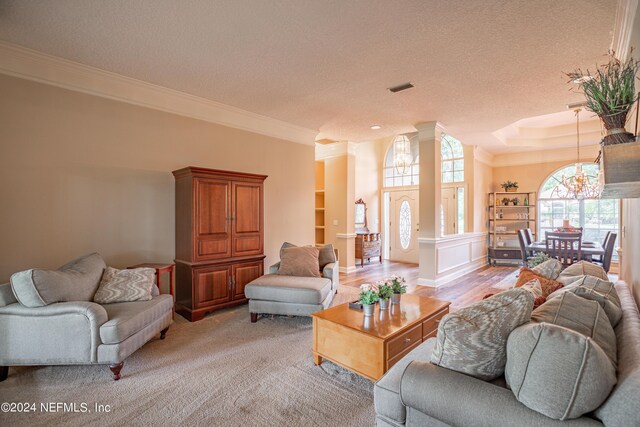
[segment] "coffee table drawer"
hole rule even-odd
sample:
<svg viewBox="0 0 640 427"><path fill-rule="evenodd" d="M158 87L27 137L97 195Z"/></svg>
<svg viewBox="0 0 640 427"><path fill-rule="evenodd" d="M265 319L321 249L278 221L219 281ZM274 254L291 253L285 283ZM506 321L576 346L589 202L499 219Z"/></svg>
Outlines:
<svg viewBox="0 0 640 427"><path fill-rule="evenodd" d="M433 336L437 333L438 326L440 321L449 311L448 307L447 307L426 320L422 323L422 336L424 340Z"/></svg>
<svg viewBox="0 0 640 427"><path fill-rule="evenodd" d="M401 353L408 348L414 346L416 342L422 342L422 324L418 324L407 331L394 338L387 342L387 357L389 361Z"/></svg>

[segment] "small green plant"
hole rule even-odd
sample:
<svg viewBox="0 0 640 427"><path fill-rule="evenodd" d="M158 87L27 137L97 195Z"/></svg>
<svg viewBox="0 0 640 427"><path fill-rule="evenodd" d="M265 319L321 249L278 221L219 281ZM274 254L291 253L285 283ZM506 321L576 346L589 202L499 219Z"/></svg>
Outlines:
<svg viewBox="0 0 640 427"><path fill-rule="evenodd" d="M361 304L365 304L367 305L374 304L379 300L378 290L376 287L369 284L362 284L360 287L361 291L359 295L359 299Z"/></svg>
<svg viewBox="0 0 640 427"><path fill-rule="evenodd" d="M512 200L506 197L502 199L502 203L504 206L508 206L510 201Z"/></svg>
<svg viewBox="0 0 640 427"><path fill-rule="evenodd" d="M402 294L406 293L406 289L407 287L405 283L407 281L402 277L393 275L388 280L387 278L387 282L390 283L394 294Z"/></svg>
<svg viewBox="0 0 640 427"><path fill-rule="evenodd" d="M390 299L394 292L392 287L391 284L385 281L380 281L376 283L376 284L378 288L378 295L380 300L386 300Z"/></svg>
<svg viewBox="0 0 640 427"><path fill-rule="evenodd" d="M517 190L519 186L517 182L513 182L508 180L501 184L501 186L505 191L509 191L511 189Z"/></svg>
<svg viewBox="0 0 640 427"><path fill-rule="evenodd" d="M512 204L515 206L517 206L519 203L519 198L515 197L517 198L511 199Z"/></svg>
<svg viewBox="0 0 640 427"><path fill-rule="evenodd" d="M528 266L529 268L533 268L546 261L550 259L549 255L543 252L539 252L533 257L528 261Z"/></svg>

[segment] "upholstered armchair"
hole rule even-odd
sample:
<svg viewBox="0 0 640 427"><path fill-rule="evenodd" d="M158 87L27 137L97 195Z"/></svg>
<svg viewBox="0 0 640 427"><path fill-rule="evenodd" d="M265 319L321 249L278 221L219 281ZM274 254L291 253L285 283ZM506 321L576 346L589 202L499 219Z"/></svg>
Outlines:
<svg viewBox="0 0 640 427"><path fill-rule="evenodd" d="M126 358L159 333L163 340L172 321L173 299L170 295L160 295L157 286L153 287L151 300L105 304L99 304L91 301L106 265L99 254L91 254L66 265L48 275L38 275L38 270L28 270L12 277L12 284L0 284L0 382L7 378L10 366L39 365L108 364L114 380L118 380ZM64 302L49 302L57 299Z"/></svg>

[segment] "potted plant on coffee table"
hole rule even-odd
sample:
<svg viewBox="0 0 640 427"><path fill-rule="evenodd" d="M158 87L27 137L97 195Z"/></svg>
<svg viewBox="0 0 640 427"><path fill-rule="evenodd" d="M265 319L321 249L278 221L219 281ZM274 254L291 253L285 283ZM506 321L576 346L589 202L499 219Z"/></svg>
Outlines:
<svg viewBox="0 0 640 427"><path fill-rule="evenodd" d="M365 283L360 286L361 291L359 295L359 300L363 307L364 316L372 316L374 312L375 305L379 298L378 291L375 287L370 284Z"/></svg>
<svg viewBox="0 0 640 427"><path fill-rule="evenodd" d="M389 308L389 302L394 293L393 289L390 282L382 281L377 282L379 300L380 308L381 310L385 310Z"/></svg>
<svg viewBox="0 0 640 427"><path fill-rule="evenodd" d="M402 294L406 293L406 289L407 287L405 283L405 278L394 275L388 279L388 283L390 281L393 292L391 299L392 304L399 304Z"/></svg>

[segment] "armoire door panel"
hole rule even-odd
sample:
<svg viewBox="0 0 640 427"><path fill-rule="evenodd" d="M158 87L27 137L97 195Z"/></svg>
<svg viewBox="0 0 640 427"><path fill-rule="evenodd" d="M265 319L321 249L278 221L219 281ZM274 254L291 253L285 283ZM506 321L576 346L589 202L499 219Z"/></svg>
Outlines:
<svg viewBox="0 0 640 427"><path fill-rule="evenodd" d="M220 266L203 269L197 269L194 273L194 277L196 288L196 308L200 308L228 302L232 299L231 290L231 266Z"/></svg>
<svg viewBox="0 0 640 427"><path fill-rule="evenodd" d="M263 198L262 194L263 188L262 184L243 182L233 182L232 202L233 210L233 235L232 252L234 256L243 256L258 255L263 252L263 235L262 231L263 225Z"/></svg>
<svg viewBox="0 0 640 427"><path fill-rule="evenodd" d="M230 226L231 216L230 202L231 194L231 182L222 180L196 179L196 201L197 205L196 214L196 259L201 260L225 258L231 256L231 230Z"/></svg>
<svg viewBox="0 0 640 427"><path fill-rule="evenodd" d="M256 261L254 262L241 263L233 265L233 280L234 284L233 291L233 299L245 299L244 289L247 284L259 277L263 275L263 261Z"/></svg>

